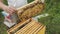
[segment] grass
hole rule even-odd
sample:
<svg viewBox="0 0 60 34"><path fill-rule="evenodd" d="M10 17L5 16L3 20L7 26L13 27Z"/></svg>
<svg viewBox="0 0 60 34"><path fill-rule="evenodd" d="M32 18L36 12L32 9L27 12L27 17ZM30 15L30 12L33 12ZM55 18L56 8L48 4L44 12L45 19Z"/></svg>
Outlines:
<svg viewBox="0 0 60 34"><path fill-rule="evenodd" d="M47 26L46 34L60 34L60 1L58 0L46 0L45 3L45 8L43 12L40 14L48 13L49 15L50 16L39 19L38 20Z"/></svg>
<svg viewBox="0 0 60 34"><path fill-rule="evenodd" d="M38 19L39 22L43 23L44 25L46 25L47 28L46 28L46 34L60 34L60 0L45 0L45 8L41 14L45 14L45 13L48 13L50 15L46 17L43 17ZM0 34L8 34L6 33L6 26L2 23L3 22L3 19L4 17L1 15L1 13L0 13ZM31 0L28 1L31 2ZM1 11L0 11L1 12Z"/></svg>
<svg viewBox="0 0 60 34"><path fill-rule="evenodd" d="M1 12L0 13L0 34L7 34L6 31L7 30L5 25L3 23L4 19L3 21L4 18L1 14ZM0 12L1 10L2 11L1 9Z"/></svg>

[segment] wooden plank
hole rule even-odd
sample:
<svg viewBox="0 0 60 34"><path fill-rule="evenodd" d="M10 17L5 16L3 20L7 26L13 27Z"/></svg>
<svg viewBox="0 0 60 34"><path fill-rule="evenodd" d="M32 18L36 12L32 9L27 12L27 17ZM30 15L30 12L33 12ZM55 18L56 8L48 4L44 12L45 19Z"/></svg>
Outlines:
<svg viewBox="0 0 60 34"><path fill-rule="evenodd" d="M40 30L39 30L37 34L45 34L46 26L45 26Z"/></svg>
<svg viewBox="0 0 60 34"><path fill-rule="evenodd" d="M33 34L37 34L38 32L39 31L40 31L42 27L43 29L43 24L38 30L33 33Z"/></svg>

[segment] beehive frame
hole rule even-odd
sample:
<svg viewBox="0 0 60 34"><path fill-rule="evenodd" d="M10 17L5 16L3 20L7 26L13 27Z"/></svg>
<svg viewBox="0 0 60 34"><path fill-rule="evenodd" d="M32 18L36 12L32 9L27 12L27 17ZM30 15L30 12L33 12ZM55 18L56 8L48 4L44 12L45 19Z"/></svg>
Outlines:
<svg viewBox="0 0 60 34"><path fill-rule="evenodd" d="M28 4L17 9L19 11L17 13L19 18L20 18L21 21L24 20L28 19L40 13L42 12L40 11L42 11L44 7L44 2L43 4L40 0L36 0Z"/></svg>

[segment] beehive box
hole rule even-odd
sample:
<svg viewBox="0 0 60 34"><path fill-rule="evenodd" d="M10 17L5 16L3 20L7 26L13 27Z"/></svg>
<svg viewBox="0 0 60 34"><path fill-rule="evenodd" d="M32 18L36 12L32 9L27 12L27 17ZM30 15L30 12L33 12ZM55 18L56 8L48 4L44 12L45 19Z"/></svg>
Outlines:
<svg viewBox="0 0 60 34"><path fill-rule="evenodd" d="M29 19L16 25L7 31L8 33L9 34L45 34L45 29L46 27L42 24L38 22L33 19Z"/></svg>
<svg viewBox="0 0 60 34"><path fill-rule="evenodd" d="M36 0L28 4L17 9L19 11L17 12L19 19L20 17L21 22L22 20L26 20L32 17L37 15L38 14L42 12L40 11L42 11L44 7L44 2L43 4L40 0Z"/></svg>

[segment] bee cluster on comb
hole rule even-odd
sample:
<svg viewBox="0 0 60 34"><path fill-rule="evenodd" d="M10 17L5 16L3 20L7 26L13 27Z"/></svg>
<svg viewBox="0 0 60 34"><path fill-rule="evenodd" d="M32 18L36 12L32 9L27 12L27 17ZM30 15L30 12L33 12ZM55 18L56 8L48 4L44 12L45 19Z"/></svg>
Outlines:
<svg viewBox="0 0 60 34"><path fill-rule="evenodd" d="M44 3L40 2L42 1L36 0L24 6L19 8L17 13L19 18L20 18L21 22L22 20L26 20L40 13L41 13L42 9L43 11Z"/></svg>

